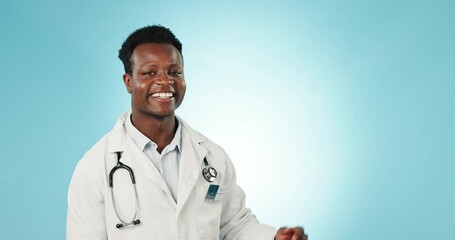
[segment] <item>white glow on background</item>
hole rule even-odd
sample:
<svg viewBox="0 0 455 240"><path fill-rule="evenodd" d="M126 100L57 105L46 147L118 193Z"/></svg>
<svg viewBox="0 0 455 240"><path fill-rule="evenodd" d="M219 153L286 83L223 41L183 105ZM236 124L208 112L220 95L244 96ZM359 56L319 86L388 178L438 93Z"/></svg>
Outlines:
<svg viewBox="0 0 455 240"><path fill-rule="evenodd" d="M335 109L330 104L330 94L321 81L328 77L326 73L320 71L317 64L304 57L306 52L313 56L325 51L310 39L293 34L291 29L299 27L289 22L279 23L267 22L271 28L260 31L250 31L230 29L223 34L219 32L196 35L195 38L214 39L224 43L231 35L240 37L224 44L204 45L200 48L184 54L187 61L188 100L182 107L181 115L186 116L196 129L202 129L208 136L226 149L237 168L239 182L247 194L247 203L262 221L277 226L303 224L309 229L315 229L327 223L327 219L337 211L336 206L341 200L341 189L349 172L341 166L340 149L339 135L343 131L334 120ZM277 42L275 35L290 37ZM303 54L296 54L295 50L299 50ZM289 28L281 28L281 23ZM343 205L342 209L351 207ZM201 55L196 53L207 52Z"/></svg>
<svg viewBox="0 0 455 240"><path fill-rule="evenodd" d="M3 1L0 5L0 24L3 34L0 60L3 76L1 92L2 122L0 126L3 158L0 170L0 202L2 239L64 239L67 188L74 166L83 153L111 128L122 111L129 109L129 99L121 81L122 67L116 53L121 43L130 32L147 24L159 23L171 28L184 43L185 71L188 88L186 99L178 113L194 127L219 144L228 152L237 169L239 183L247 193L247 202L259 219L276 227L283 225L304 225L312 240L333 239L341 240L410 239L454 239L455 194L453 190L455 105L454 62L453 2L445 1L320 1L316 2L296 1L231 1L227 3L208 1L181 2L129 1L88 1Z"/></svg>

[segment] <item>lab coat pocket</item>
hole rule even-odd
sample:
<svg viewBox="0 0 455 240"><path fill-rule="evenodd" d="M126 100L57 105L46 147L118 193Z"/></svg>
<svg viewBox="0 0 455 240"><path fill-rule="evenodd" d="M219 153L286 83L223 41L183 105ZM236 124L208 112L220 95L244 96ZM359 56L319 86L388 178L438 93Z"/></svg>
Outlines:
<svg viewBox="0 0 455 240"><path fill-rule="evenodd" d="M197 210L197 216L198 234L200 239L219 239L220 229L220 223L222 208L222 197L224 193L222 187L220 186L216 195L216 197L212 200L206 198L209 187L200 188L201 193L204 193L198 195L205 197L205 200L201 201Z"/></svg>

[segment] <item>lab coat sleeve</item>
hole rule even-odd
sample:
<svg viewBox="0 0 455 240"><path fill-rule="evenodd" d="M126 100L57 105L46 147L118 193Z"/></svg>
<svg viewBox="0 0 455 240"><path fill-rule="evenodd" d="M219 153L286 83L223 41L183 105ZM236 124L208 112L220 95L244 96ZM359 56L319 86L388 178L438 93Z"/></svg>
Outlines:
<svg viewBox="0 0 455 240"><path fill-rule="evenodd" d="M276 229L267 225L259 223L255 215L245 205L245 195L242 189L237 184L235 170L231 161L226 153L226 159L225 184L226 188L223 203L220 233L224 240L245 240L249 239L258 240L273 240L276 233Z"/></svg>
<svg viewBox="0 0 455 240"><path fill-rule="evenodd" d="M107 240L107 235L105 226L104 203L104 192L103 188L104 184L102 178L103 174L98 172L101 169L91 162L87 154L79 162L76 167L71 180L68 192L67 226L66 239L69 240Z"/></svg>

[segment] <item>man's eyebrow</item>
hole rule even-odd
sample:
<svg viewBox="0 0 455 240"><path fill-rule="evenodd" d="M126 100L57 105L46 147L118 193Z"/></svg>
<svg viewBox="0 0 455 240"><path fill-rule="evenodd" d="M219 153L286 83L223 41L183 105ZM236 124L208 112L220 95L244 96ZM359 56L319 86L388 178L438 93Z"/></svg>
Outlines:
<svg viewBox="0 0 455 240"><path fill-rule="evenodd" d="M180 67L184 66L180 63L173 63L168 66L172 67Z"/></svg>
<svg viewBox="0 0 455 240"><path fill-rule="evenodd" d="M151 63L146 63L142 65L141 64L140 68L145 67L157 67L158 65L159 64ZM184 66L180 63L172 63L167 66L171 67L180 67Z"/></svg>
<svg viewBox="0 0 455 240"><path fill-rule="evenodd" d="M142 65L139 67L149 66L153 67L158 66L157 64L153 63L146 63Z"/></svg>

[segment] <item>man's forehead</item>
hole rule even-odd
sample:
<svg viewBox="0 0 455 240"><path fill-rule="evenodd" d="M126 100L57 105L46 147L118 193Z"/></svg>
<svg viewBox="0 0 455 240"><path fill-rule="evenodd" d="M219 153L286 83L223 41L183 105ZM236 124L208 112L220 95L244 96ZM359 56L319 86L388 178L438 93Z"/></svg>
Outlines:
<svg viewBox="0 0 455 240"><path fill-rule="evenodd" d="M163 56L169 56L176 59L176 61L181 63L181 55L179 51L172 44L164 43L145 43L137 46L136 47L133 51L131 58L131 60L137 60L148 59L159 58Z"/></svg>
<svg viewBox="0 0 455 240"><path fill-rule="evenodd" d="M133 55L137 55L145 53L146 54L157 52L167 52L173 54L178 53L180 54L176 47L171 44L167 43L143 43L136 46L133 51Z"/></svg>

